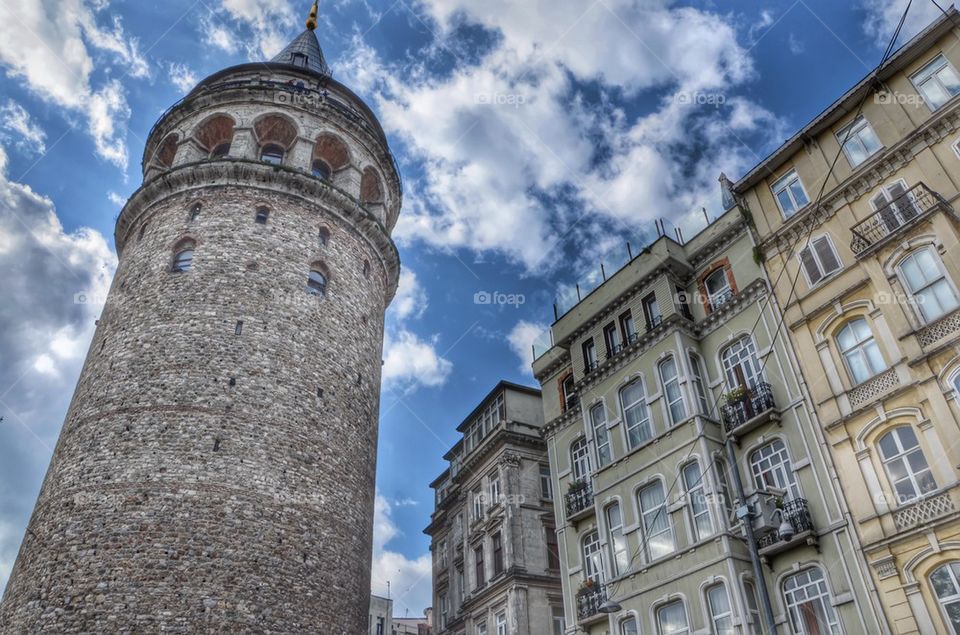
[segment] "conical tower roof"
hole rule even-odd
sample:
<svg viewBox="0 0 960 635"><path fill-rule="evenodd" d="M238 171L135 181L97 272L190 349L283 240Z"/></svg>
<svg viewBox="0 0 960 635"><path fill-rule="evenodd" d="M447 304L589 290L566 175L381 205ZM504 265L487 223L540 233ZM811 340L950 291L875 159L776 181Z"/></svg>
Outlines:
<svg viewBox="0 0 960 635"><path fill-rule="evenodd" d="M270 61L274 63L287 64L307 69L324 76L330 76L330 71L315 33L312 29L307 28Z"/></svg>

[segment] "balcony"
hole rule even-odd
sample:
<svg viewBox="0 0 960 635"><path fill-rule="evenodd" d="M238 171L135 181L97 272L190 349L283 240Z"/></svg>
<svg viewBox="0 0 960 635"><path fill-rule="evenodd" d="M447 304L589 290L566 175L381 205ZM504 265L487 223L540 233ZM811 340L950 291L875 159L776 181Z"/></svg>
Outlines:
<svg viewBox="0 0 960 635"><path fill-rule="evenodd" d="M593 496L592 487L589 482L580 481L572 485L565 497L565 501L566 515L568 522L572 522L584 516L593 509Z"/></svg>
<svg viewBox="0 0 960 635"><path fill-rule="evenodd" d="M715 294L710 295L709 299L710 313L714 312L718 310L733 299L735 294L732 289L728 288Z"/></svg>
<svg viewBox="0 0 960 635"><path fill-rule="evenodd" d="M728 435L741 435L754 429L770 421L779 421L779 414L776 410L776 406L771 385L765 382L760 382L750 389L741 388L728 396L727 404L721 407L721 414L725 430Z"/></svg>
<svg viewBox="0 0 960 635"><path fill-rule="evenodd" d="M598 617L606 617L599 610L601 605L607 600L606 587L600 583L590 581L576 594L577 615L578 621L582 622Z"/></svg>
<svg viewBox="0 0 960 635"><path fill-rule="evenodd" d="M770 557L803 544L815 546L818 542L807 501L801 498L795 498L784 502L776 508L780 513L771 514L771 520L775 521L758 534L757 545L760 556L767 563ZM788 541L780 537L779 524L785 520L793 527L793 535Z"/></svg>
<svg viewBox="0 0 960 635"><path fill-rule="evenodd" d="M871 216L850 228L854 238L851 243L851 249L858 258L866 255L905 228L911 226L931 212L940 209L945 211L950 209L949 205L943 197L922 183L920 183L875 211Z"/></svg>

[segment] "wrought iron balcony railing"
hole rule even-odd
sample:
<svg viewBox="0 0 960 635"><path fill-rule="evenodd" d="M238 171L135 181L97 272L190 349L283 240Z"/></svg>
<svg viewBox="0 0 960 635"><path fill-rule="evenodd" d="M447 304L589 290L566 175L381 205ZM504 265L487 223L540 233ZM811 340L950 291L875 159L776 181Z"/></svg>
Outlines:
<svg viewBox="0 0 960 635"><path fill-rule="evenodd" d="M796 542L806 541L806 534L813 531L814 527L807 500L802 498L796 498L784 502L781 508L782 512L782 519L790 523L794 530L793 535L789 541L784 540L777 531L770 531L760 536L757 540L757 548L763 553L765 549L769 552L780 550L770 548L780 547L786 548Z"/></svg>
<svg viewBox="0 0 960 635"><path fill-rule="evenodd" d="M776 406L771 385L765 382L758 382L754 387L743 392L742 396L729 399L726 405L721 407L721 414L726 432L731 433L760 416L775 409Z"/></svg>
<svg viewBox="0 0 960 635"><path fill-rule="evenodd" d="M587 482L583 482L569 491L565 496L565 505L568 518L573 517L585 510L592 507L594 498L593 495L592 486Z"/></svg>
<svg viewBox="0 0 960 635"><path fill-rule="evenodd" d="M577 616L580 621L588 619L600 613L600 606L607 600L606 587L601 583L595 581L592 585L584 587L578 592L576 597L577 611Z"/></svg>
<svg viewBox="0 0 960 635"><path fill-rule="evenodd" d="M735 294L734 294L733 290L729 288L721 292L710 296L709 301L711 312L718 310L720 308L732 300Z"/></svg>
<svg viewBox="0 0 960 635"><path fill-rule="evenodd" d="M853 237L850 249L858 256L862 254L903 228L911 225L922 216L939 206L949 207L944 198L921 182L875 211L871 216L853 226L851 230Z"/></svg>

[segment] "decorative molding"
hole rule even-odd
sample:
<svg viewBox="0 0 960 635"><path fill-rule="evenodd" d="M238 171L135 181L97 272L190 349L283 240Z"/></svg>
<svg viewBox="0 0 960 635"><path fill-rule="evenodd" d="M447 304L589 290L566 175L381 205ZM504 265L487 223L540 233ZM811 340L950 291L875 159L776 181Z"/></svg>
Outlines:
<svg viewBox="0 0 960 635"><path fill-rule="evenodd" d="M895 512L894 517L895 524L899 530L907 529L953 512L956 509L948 492L923 499Z"/></svg>
<svg viewBox="0 0 960 635"><path fill-rule="evenodd" d="M856 410L868 404L888 392L896 388L900 385L898 374L894 366L885 371L851 389L847 394L852 409Z"/></svg>

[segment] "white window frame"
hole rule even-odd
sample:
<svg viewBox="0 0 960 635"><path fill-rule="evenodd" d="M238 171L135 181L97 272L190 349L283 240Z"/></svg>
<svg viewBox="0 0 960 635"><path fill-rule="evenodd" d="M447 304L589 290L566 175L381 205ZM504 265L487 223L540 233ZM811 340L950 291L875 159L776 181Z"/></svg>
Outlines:
<svg viewBox="0 0 960 635"><path fill-rule="evenodd" d="M607 527L607 540L610 551L611 573L614 578L626 573L629 567L629 552L626 537L624 533L623 509L619 502L615 501L607 505L604 509L604 517ZM611 519L611 510L615 510L618 518Z"/></svg>
<svg viewBox="0 0 960 635"><path fill-rule="evenodd" d="M541 498L545 500L552 500L553 496L552 477L549 464L540 463L539 466L540 486Z"/></svg>
<svg viewBox="0 0 960 635"><path fill-rule="evenodd" d="M598 469L602 468L610 464L613 460L613 455L609 432L607 428L607 423L606 408L602 401L590 407L589 413L590 425L593 437L598 467Z"/></svg>
<svg viewBox="0 0 960 635"><path fill-rule="evenodd" d="M705 606L707 610L709 618L711 635L726 635L726 633L735 633L734 620L734 615L731 598L727 590L726 584L722 581L708 586L704 591ZM727 606L725 611L718 611L712 600L711 593L718 590L722 593ZM725 628L722 632L718 623L725 620L729 623L729 628Z"/></svg>
<svg viewBox="0 0 960 635"><path fill-rule="evenodd" d="M735 384L733 380L736 376L735 368L741 368L748 389L755 389L759 383L764 381L763 370L759 358L755 341L750 335L743 335L724 347L720 354L720 358L724 373L724 377L728 390L732 391L738 388L740 384ZM745 365L746 360L750 362L752 370Z"/></svg>
<svg viewBox="0 0 960 635"><path fill-rule="evenodd" d="M585 437L580 437L573 442L570 447L571 465L572 475L574 480L579 482L588 480L591 474L592 468L590 458L589 445Z"/></svg>
<svg viewBox="0 0 960 635"><path fill-rule="evenodd" d="M690 635L690 624L689 615L687 615L686 605L683 599L676 599L662 604L656 607L655 612L655 622L658 635ZM661 617L662 612L668 608L672 607L675 605L680 605L684 618L685 628L679 630L667 631L663 630L663 625Z"/></svg>
<svg viewBox="0 0 960 635"><path fill-rule="evenodd" d="M820 567L811 567L797 572L784 578L781 588L784 604L787 610L788 623L792 632L796 635L810 635L803 626L799 616L798 607L802 604L794 597L800 595L805 596L807 603L814 598L821 601L825 616L828 621L826 625L829 633L838 635L843 632L838 613L833 605L833 597L827 583L827 579ZM787 590L788 582L806 577L807 581L793 589ZM818 587L822 590L814 596L810 591L811 587ZM814 572L820 577L817 578L812 577ZM802 594L797 592L802 590Z"/></svg>
<svg viewBox="0 0 960 635"><path fill-rule="evenodd" d="M495 615L496 635L507 635L507 622L506 611L501 611Z"/></svg>
<svg viewBox="0 0 960 635"><path fill-rule="evenodd" d="M640 635L639 626L637 618L633 615L630 615L621 619L618 624L618 631L619 635ZM627 626L632 623L632 630L628 632Z"/></svg>
<svg viewBox="0 0 960 635"><path fill-rule="evenodd" d="M849 124L840 129L836 134L837 140L840 144L850 166L855 169L866 162L872 157L883 150L884 146L869 121L865 116L861 115ZM868 152L866 146L860 134L864 129L868 129L878 143L878 148L872 152ZM855 161L847 147L851 142L858 142L862 149L864 154L864 159L859 162ZM849 130L849 138L846 137ZM848 140L844 144L844 139Z"/></svg>
<svg viewBox="0 0 960 635"><path fill-rule="evenodd" d="M837 251L836 246L830 234L826 233L810 239L805 247L797 252L796 257L803 272L809 289L815 288L839 272L844 271L844 265ZM829 271L828 272L822 260L820 254L815 247L816 242L825 240L838 264L837 268ZM812 280L808 271L803 261L803 251L809 250L812 258L818 269L820 276L816 281Z"/></svg>
<svg viewBox="0 0 960 635"><path fill-rule="evenodd" d="M665 488L662 480L658 478L639 488L636 493L638 508L640 512L640 520L641 538L644 548L644 555L648 562L667 556L675 552L677 548L673 525ZM659 487L663 499L662 503L651 509L645 509L642 500L642 493L646 490L655 487ZM653 556L651 549L652 538L666 534L670 535L671 550ZM666 528L655 533L650 533L650 525L657 521L658 517L666 518Z"/></svg>
<svg viewBox="0 0 960 635"><path fill-rule="evenodd" d="M654 426L646 400L646 394L642 379L637 377L620 388L618 392L618 401L620 406L626 445L627 449L632 450L645 444L655 436ZM624 392L635 385L639 386L640 398L629 403L624 403ZM632 413L638 410L643 414L633 426L628 420L628 412ZM635 430L646 431L646 435L641 434L638 442L634 444L631 440L631 433Z"/></svg>
<svg viewBox="0 0 960 635"><path fill-rule="evenodd" d="M481 487L477 487L472 493L473 499L473 515L472 520L476 521L483 518L485 514L485 507L483 497L483 490Z"/></svg>
<svg viewBox="0 0 960 635"><path fill-rule="evenodd" d="M960 308L960 294L944 264L937 249L931 244L914 250L899 260L896 269L897 275L904 289L910 296L911 304L915 314L922 324L930 324ZM915 291L910 288L905 274L902 268L905 262L925 252L930 253L938 269L940 276L935 280ZM945 281L953 295L955 303L953 307L941 314L928 318L924 314L921 307L923 303L918 301L917 297L919 293L931 288L941 281Z"/></svg>
<svg viewBox="0 0 960 635"><path fill-rule="evenodd" d="M712 409L707 393L707 387L705 373L705 366L700 356L692 351L688 351L688 362L690 366L694 394L699 406L700 413L705 416L709 416Z"/></svg>
<svg viewBox="0 0 960 635"><path fill-rule="evenodd" d="M782 438L777 437L749 452L749 461L755 485L759 489L766 489L770 487L786 490L785 498L789 500L802 497L802 493L800 489L788 450ZM767 482L768 474L772 483Z"/></svg>
<svg viewBox="0 0 960 635"><path fill-rule="evenodd" d="M771 191L774 199L784 218L788 219L796 214L810 203L810 198L795 168L792 168L775 180L771 187ZM787 192L788 197L796 209L789 213L783 209L778 193L784 190ZM807 202L802 205L799 205L790 186L793 181L796 181ZM784 187L777 187L782 184Z"/></svg>
<svg viewBox="0 0 960 635"><path fill-rule="evenodd" d="M499 504L501 496L500 477L498 472L493 472L488 477L488 490L490 498L489 506L493 507Z"/></svg>
<svg viewBox="0 0 960 635"><path fill-rule="evenodd" d="M670 427L676 426L688 417L688 411L685 399L683 388L680 382L680 366L677 361L677 357L671 354L660 361L657 366L665 410ZM673 376L669 380L665 378L664 369L668 363L672 363L674 372ZM678 397L674 400L670 401L668 385L675 383ZM680 404L682 411L680 418L675 418L672 407L676 404Z"/></svg>
<svg viewBox="0 0 960 635"><path fill-rule="evenodd" d="M851 382L855 385L859 385L880 374L889 368L885 358L876 341L876 337L870 324L863 315L847 321L836 334L837 347ZM849 329L853 332L853 323L863 321L870 332L870 337L860 341L854 333L855 345L844 349L840 343L840 334ZM872 374L862 379L858 379L853 371L848 355L857 354L861 356L865 364ZM872 344L876 349L883 362L884 366L879 369L874 369L869 356L866 352L867 347Z"/></svg>
<svg viewBox="0 0 960 635"><path fill-rule="evenodd" d="M717 310L732 299L733 291L726 266L722 266L712 271L703 278L703 286L707 293L709 306L712 312ZM722 282L723 287L715 291L711 290L709 282L717 276Z"/></svg>
<svg viewBox="0 0 960 635"><path fill-rule="evenodd" d="M937 489L936 478L927 460L917 432L907 425L902 425L891 429L877 439L877 450L882 463L893 493L899 505L910 503ZM895 454L888 456L884 454L880 441L888 436L893 440L897 450ZM905 481L909 482L913 491L913 495L909 499L901 500L897 485ZM906 448L899 431L909 428L917 442L916 446ZM925 469L915 470L908 457L919 452L925 464ZM920 479L924 472L928 472L934 483L934 487L926 491L922 490ZM895 462L900 462L905 469L906 475L897 479L890 466Z"/></svg>
<svg viewBox="0 0 960 635"><path fill-rule="evenodd" d="M931 112L935 112L954 98L957 94L949 95L949 91L946 90L939 79L935 76L938 71L945 67L949 68L956 77L960 78L960 75L943 53L939 53L933 57L918 70L910 76L910 80L917 92ZM929 68L937 64L938 60L942 60L942 66L935 71L931 72L926 81L932 80L936 81L948 96L946 101L938 105L934 105L924 92L916 78Z"/></svg>
<svg viewBox="0 0 960 635"><path fill-rule="evenodd" d="M716 533L715 527L705 493L704 476L703 470L698 461L694 460L684 464L680 470L685 492L687 513L690 526L690 531L694 542L698 542ZM688 471L690 467L695 467L697 471L696 479L691 483L688 479ZM700 521L705 518L707 528L700 527Z"/></svg>
<svg viewBox="0 0 960 635"><path fill-rule="evenodd" d="M943 564L932 571L928 577L928 583L935 597L937 598L942 618L946 626L955 630L958 627L952 623L948 609L948 605L960 604L960 570L960 562L956 561L951 561ZM932 581L933 575L945 568L954 590L953 594L947 595L940 595L937 590Z"/></svg>
<svg viewBox="0 0 960 635"><path fill-rule="evenodd" d="M593 530L585 535L581 541L581 548L582 568L584 580L593 580L595 583L602 584L605 578L601 545L598 530Z"/></svg>

